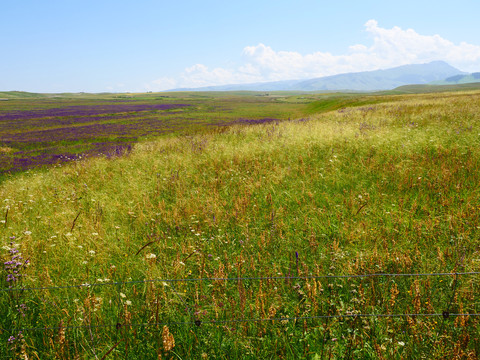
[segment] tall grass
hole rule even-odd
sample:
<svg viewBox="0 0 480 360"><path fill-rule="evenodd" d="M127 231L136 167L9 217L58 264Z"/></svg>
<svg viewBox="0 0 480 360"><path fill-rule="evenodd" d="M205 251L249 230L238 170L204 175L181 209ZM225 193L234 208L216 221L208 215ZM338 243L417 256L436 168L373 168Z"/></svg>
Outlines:
<svg viewBox="0 0 480 360"><path fill-rule="evenodd" d="M3 291L0 296L2 315L0 352L8 357L51 358L115 358L381 358L476 358L480 355L479 317L366 317L314 318L323 315L480 313L478 275L442 277L384 277L311 279L306 276L480 271L480 191L480 129L479 124L480 92L387 97L387 102L337 110L303 119L255 126L234 126L194 135L165 138L138 144L128 156L116 159L87 159L41 172L31 171L4 182L0 188L3 216L0 226L4 260L9 261L14 248L29 262L18 282L4 282L3 288L44 287L154 279L283 277L299 277L295 279L169 282L165 281L29 291ZM46 328L15 333L7 329Z"/></svg>

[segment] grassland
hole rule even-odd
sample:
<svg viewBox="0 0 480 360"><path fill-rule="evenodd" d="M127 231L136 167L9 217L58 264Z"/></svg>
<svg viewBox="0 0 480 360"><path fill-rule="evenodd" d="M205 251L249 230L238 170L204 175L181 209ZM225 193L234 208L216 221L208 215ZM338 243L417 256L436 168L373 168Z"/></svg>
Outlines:
<svg viewBox="0 0 480 360"><path fill-rule="evenodd" d="M295 97L288 97L289 101L281 102L286 96L254 96L249 93L210 94L206 93L135 94L103 94L94 96L90 94L59 94L53 95L10 92L2 94L8 100L0 102L0 180L7 174L93 156L118 156L130 151L133 144L162 135L186 134L208 129L210 127L224 126L235 123L267 122L299 117L305 104L294 102Z"/></svg>
<svg viewBox="0 0 480 360"><path fill-rule="evenodd" d="M479 316L454 314L479 314L479 275L334 277L352 275L480 272L480 91L462 92L391 96L285 95L281 97L252 95L174 94L174 103L190 104L202 125L132 143L132 150L117 157L93 157L57 164L47 170L32 170L5 176L0 188L2 260L5 265L2 274L0 352L4 357L106 359L281 358L289 359L358 358L367 359L476 358L480 356ZM53 99L33 104L36 109L59 107ZM237 119L279 119L253 125ZM157 94L146 94L134 102L151 103ZM8 101L11 110L23 104ZM91 105L94 99L81 99Z"/></svg>
<svg viewBox="0 0 480 360"><path fill-rule="evenodd" d="M391 93L395 93L406 94L404 93L416 94L451 91L469 91L476 90L480 89L480 82L476 82L472 83L464 83L445 85L409 85L401 86L389 92Z"/></svg>

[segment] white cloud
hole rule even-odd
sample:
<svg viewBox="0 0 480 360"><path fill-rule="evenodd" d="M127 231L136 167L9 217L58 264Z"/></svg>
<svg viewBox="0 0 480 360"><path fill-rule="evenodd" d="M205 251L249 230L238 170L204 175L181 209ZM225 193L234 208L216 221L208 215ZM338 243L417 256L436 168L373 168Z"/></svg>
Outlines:
<svg viewBox="0 0 480 360"><path fill-rule="evenodd" d="M237 68L232 69L218 68L210 69L202 64L197 64L185 69L177 79L169 78L158 79L147 85L148 90L163 90L178 87L200 87L204 86L311 78L350 72L365 71L391 67L414 63L424 63L436 60L443 60L464 71L480 71L480 46L463 42L457 45L439 35L420 35L412 29L404 30L396 26L390 29L380 28L376 20L368 20L365 25L365 29L371 36L374 42L369 46L362 44L355 44L350 46L346 54L334 55L328 52L316 52L304 55L300 53L291 51L276 51L269 46L261 43L255 46L248 46L243 49L243 64Z"/></svg>
<svg viewBox="0 0 480 360"><path fill-rule="evenodd" d="M463 70L472 70L477 69L480 65L480 46L469 44L463 42L457 45L443 38L439 35L426 36L418 34L412 29L403 30L398 27L387 29L380 28L376 20L370 20L365 24L367 32L373 35L374 41L373 45L366 50L369 54L373 63L380 64L387 66L395 66L414 62L417 63L423 63L435 60L443 60Z"/></svg>
<svg viewBox="0 0 480 360"><path fill-rule="evenodd" d="M228 70L223 68L215 68L210 70L205 65L197 64L186 69L181 76L181 83L190 83L194 87L207 86L211 84L223 84L242 83L256 81L256 75L250 72L255 70L249 67L241 68L235 71Z"/></svg>
<svg viewBox="0 0 480 360"><path fill-rule="evenodd" d="M233 84L248 83L262 81L260 75L255 67L251 66L251 64L247 64L234 71L221 68L215 68L211 70L206 66L202 64L196 64L184 70L177 79L170 77L165 77L155 80L145 86L146 91L161 91L176 88L192 88L216 85Z"/></svg>

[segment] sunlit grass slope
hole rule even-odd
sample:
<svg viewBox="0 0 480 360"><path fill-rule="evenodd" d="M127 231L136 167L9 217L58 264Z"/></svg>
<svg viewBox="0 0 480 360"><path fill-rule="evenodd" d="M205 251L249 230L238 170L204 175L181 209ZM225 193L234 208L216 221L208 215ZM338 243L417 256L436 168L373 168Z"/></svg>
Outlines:
<svg viewBox="0 0 480 360"><path fill-rule="evenodd" d="M116 159L90 159L40 172L28 172L2 184L1 244L4 261L10 260L13 247L31 262L17 282L4 282L2 287L44 287L89 284L108 284L101 286L0 293L3 329L50 328L43 331L25 330L22 338L8 331L2 331L1 353L36 355L42 358L102 358L153 358L328 358L474 358L480 355L479 317L358 317L323 319L317 316L348 314L407 314L480 313L478 275L435 277L397 277L301 279L306 276L480 271L480 92L389 97L388 103L341 109L304 119L256 126L235 126L193 136L181 136L138 144L128 156ZM295 279L127 283L110 286L112 282L157 279L267 277L299 276ZM270 318L282 321L243 321ZM10 335L18 338L8 344ZM24 303L26 310L17 310Z"/></svg>

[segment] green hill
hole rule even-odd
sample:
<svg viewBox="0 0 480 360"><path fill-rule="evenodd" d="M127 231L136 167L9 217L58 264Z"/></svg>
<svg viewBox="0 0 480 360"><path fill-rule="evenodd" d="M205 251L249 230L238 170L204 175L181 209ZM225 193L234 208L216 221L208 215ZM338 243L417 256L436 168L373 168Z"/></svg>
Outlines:
<svg viewBox="0 0 480 360"><path fill-rule="evenodd" d="M33 93L29 92L17 91L0 91L0 99L6 100L11 99L18 99L39 98L45 98L46 96L45 94Z"/></svg>
<svg viewBox="0 0 480 360"><path fill-rule="evenodd" d="M480 82L480 72L474 72L476 73L466 74L461 74L449 77L443 80L439 81L435 81L430 84L435 85L447 85L462 84L475 83Z"/></svg>
<svg viewBox="0 0 480 360"><path fill-rule="evenodd" d="M470 83L448 84L440 85L429 84L415 85L407 85L398 87L391 91L385 93L392 93L404 94L409 93L413 94L430 93L437 92L460 91L464 91L475 90L480 89L480 82L474 82Z"/></svg>

